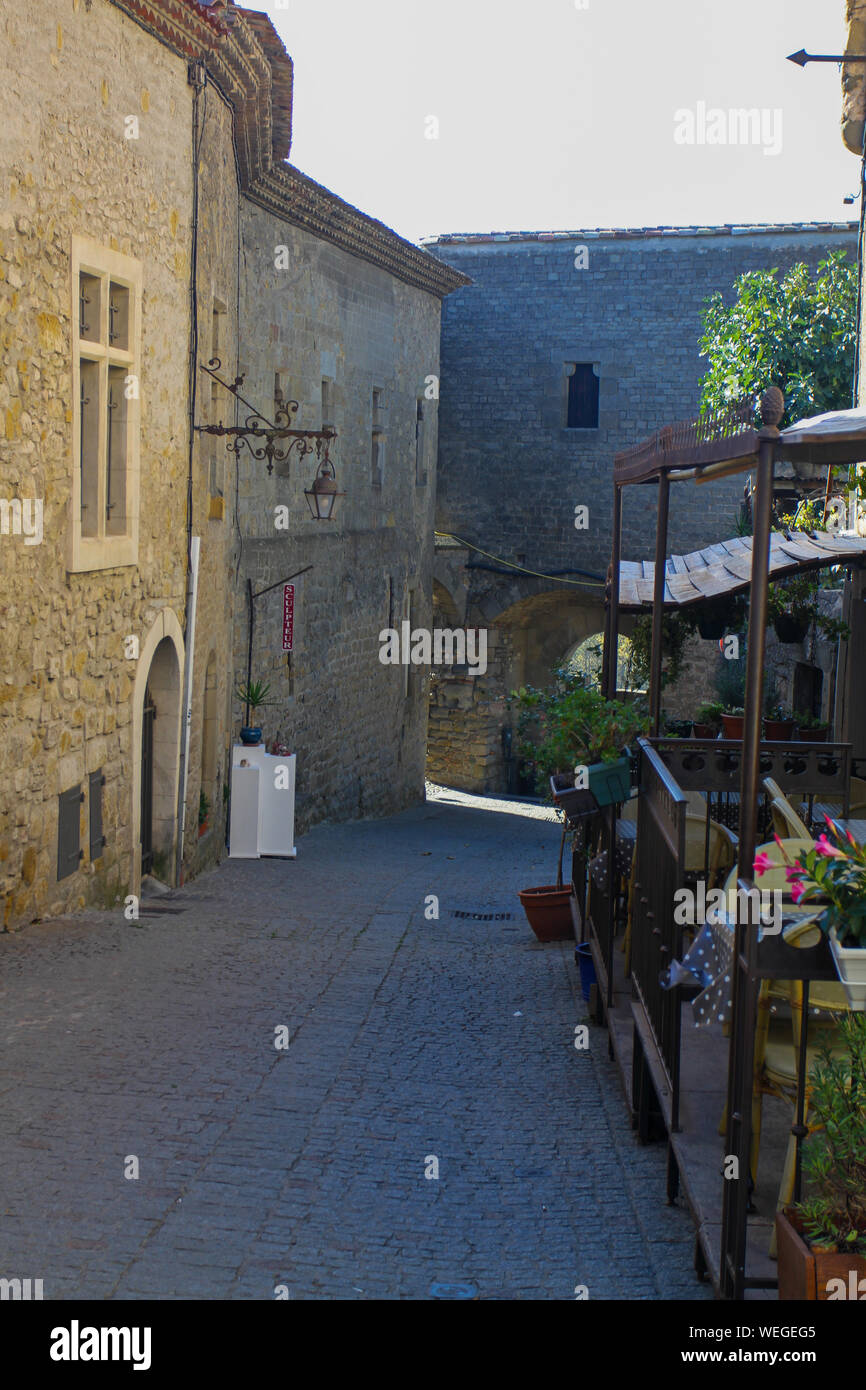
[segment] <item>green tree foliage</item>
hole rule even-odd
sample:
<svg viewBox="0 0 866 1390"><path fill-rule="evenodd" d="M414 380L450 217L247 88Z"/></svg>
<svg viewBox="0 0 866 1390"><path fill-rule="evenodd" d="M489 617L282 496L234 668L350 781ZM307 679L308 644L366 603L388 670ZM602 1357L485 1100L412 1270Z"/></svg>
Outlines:
<svg viewBox="0 0 866 1390"><path fill-rule="evenodd" d="M778 269L751 271L740 275L734 284L735 300L729 305L718 290L705 301L700 353L710 363L702 384L701 410L715 409L753 393L756 397L771 384L781 387L787 403L783 424L826 411L848 408L851 404L856 333L857 267L843 251L835 251L820 263L813 279L806 264L796 264L780 280Z"/></svg>

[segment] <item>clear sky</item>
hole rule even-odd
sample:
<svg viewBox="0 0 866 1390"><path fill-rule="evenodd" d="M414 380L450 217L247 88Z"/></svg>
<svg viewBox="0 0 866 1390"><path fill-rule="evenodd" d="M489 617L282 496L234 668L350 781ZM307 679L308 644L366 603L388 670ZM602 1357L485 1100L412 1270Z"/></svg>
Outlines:
<svg viewBox="0 0 866 1390"><path fill-rule="evenodd" d="M292 161L310 176L412 240L445 232L564 229L603 226L854 219L859 211L841 201L858 187L858 161L840 142L841 91L838 67L824 63L801 69L784 60L790 51L839 52L844 40L844 0L427 0L261 0L296 64ZM700 103L710 121L712 110L763 109L765 132L756 143L700 143ZM686 143L689 121L675 112L691 112L695 143ZM438 120L438 139L427 138L431 116Z"/></svg>

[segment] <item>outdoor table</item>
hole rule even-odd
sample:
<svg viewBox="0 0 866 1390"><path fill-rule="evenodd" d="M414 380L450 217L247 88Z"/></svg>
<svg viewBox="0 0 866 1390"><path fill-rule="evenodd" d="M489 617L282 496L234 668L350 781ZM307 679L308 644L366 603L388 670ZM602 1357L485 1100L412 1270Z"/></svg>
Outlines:
<svg viewBox="0 0 866 1390"><path fill-rule="evenodd" d="M636 844L637 824L633 821L619 819L616 826L615 867L617 876L623 879L629 879ZM598 887L604 890L606 883L608 851L602 851L591 860L590 871Z"/></svg>
<svg viewBox="0 0 866 1390"><path fill-rule="evenodd" d="M692 1001L694 1025L698 1027L730 1021L732 1010L732 966L734 947L735 924L726 909L721 909L704 923L682 961L673 963L664 982L666 989L681 985L688 987L701 986L701 992ZM783 918L781 937L784 941L789 930L814 914L814 907L805 906L800 912L787 905ZM760 928L758 939L763 940L769 935Z"/></svg>

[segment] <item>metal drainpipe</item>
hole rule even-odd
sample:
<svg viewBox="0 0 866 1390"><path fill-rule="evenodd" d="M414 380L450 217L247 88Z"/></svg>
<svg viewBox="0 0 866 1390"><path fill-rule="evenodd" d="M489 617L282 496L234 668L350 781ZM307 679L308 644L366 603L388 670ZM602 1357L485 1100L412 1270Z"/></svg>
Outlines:
<svg viewBox="0 0 866 1390"><path fill-rule="evenodd" d="M175 886L180 887L183 880L183 858L186 812L186 799L189 765L189 749L192 714L192 691L200 549L200 537L195 536L191 539L189 586L187 605L184 673L182 709L183 715L179 785L177 854L175 870Z"/></svg>
<svg viewBox="0 0 866 1390"><path fill-rule="evenodd" d="M188 80L193 87L192 138L192 206L190 280L190 330L188 384L189 406L189 428L187 502L187 535L188 557L184 644L184 664L181 741L176 816L177 829L174 874L174 886L179 887L183 880L183 857L192 708L192 681L200 542L200 538L193 535L193 474L195 447L195 417L197 394L198 319L197 284L200 129L200 96L206 85L207 75L202 62L189 64Z"/></svg>

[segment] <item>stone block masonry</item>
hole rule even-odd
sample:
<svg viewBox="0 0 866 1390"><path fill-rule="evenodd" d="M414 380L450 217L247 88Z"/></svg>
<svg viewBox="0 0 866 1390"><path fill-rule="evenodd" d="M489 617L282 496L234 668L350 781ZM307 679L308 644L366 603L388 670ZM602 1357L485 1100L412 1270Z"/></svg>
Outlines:
<svg viewBox="0 0 866 1390"><path fill-rule="evenodd" d="M431 728L430 771L469 791L502 790L508 773L501 750L504 698L519 683L545 684L582 639L603 632L603 580L610 562L613 456L663 425L697 415L704 364L699 357L702 306L714 290L732 299L734 280L745 271L806 263L812 270L833 249L857 255L854 223L752 227L649 228L438 237L428 249L473 280L444 303L442 334L442 390L436 516L437 531L465 540L463 579L455 581L454 549L437 548L436 579L448 603L461 607L468 623L485 622L495 646L498 632L516 637L495 683L488 672L488 699L465 708L463 694L436 687ZM679 485L671 510L669 551L683 554L733 535L745 478L737 477L698 488ZM623 558L652 559L654 550L656 489L635 487L624 491ZM592 409L568 423L569 369L582 364L590 398L598 381L597 424Z"/></svg>

